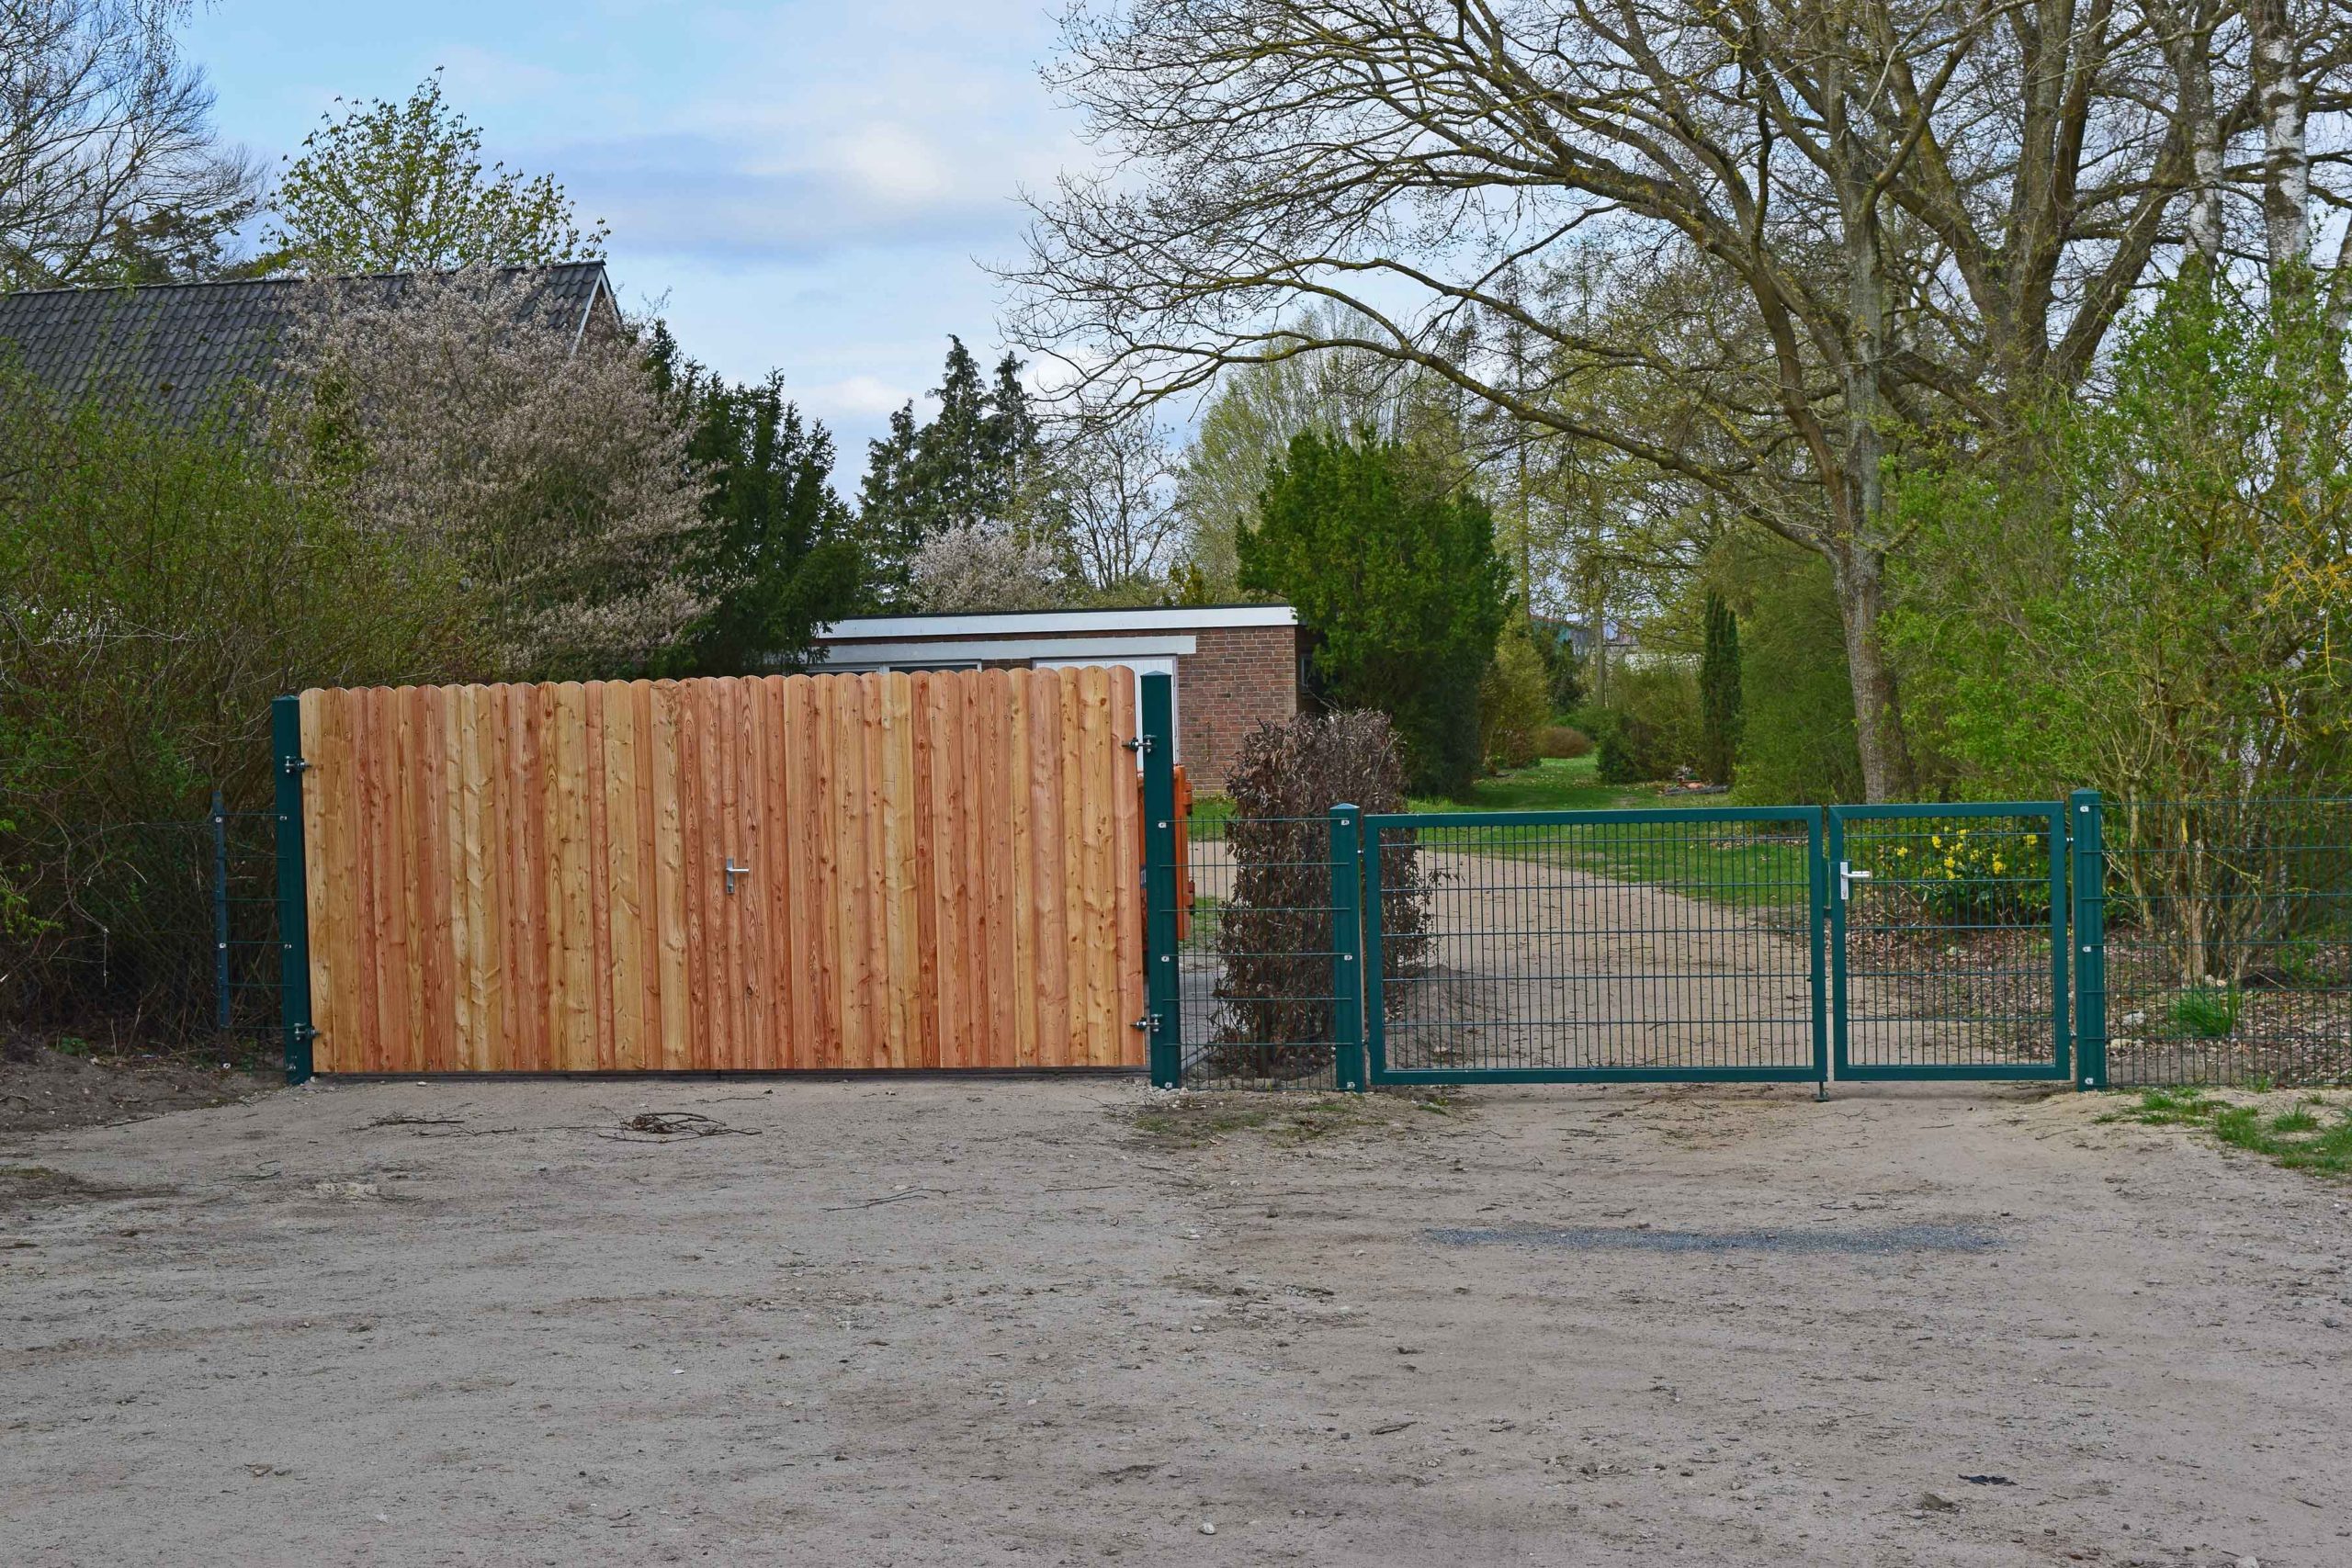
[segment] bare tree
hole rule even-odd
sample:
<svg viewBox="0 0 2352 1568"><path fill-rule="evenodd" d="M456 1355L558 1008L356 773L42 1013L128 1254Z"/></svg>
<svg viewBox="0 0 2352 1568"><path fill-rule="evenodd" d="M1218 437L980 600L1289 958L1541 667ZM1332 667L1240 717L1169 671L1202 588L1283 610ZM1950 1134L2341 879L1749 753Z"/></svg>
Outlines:
<svg viewBox="0 0 2352 1568"><path fill-rule="evenodd" d="M481 602L507 674L564 677L627 673L683 633L704 607L686 582L703 520L700 475L686 457L687 432L665 411L635 334L594 330L581 334L546 318L527 275L476 271L415 277L396 288L371 279L317 288L318 310L298 328L290 359L302 391L288 417L301 420L311 478L340 488L359 519L454 558Z"/></svg>
<svg viewBox="0 0 2352 1568"><path fill-rule="evenodd" d="M1038 199L1015 327L1029 344L1069 358L1091 390L1141 402L1199 387L1227 368L1340 348L1407 363L1531 425L1625 452L1827 559L1840 603L1867 792L1888 799L1911 783L1894 670L1878 642L1889 564L1906 538L1883 491L1887 460L1930 443L1997 437L2028 408L2086 378L2118 315L2178 236L2178 198L2199 178L2194 145L2225 148L2268 115L2274 165L2313 166L2276 150L2289 117L2342 108L2346 55L2342 6L2317 0L2265 66L2273 93L2256 93L2230 10L2205 12L2212 127L2192 136L2177 107L2178 31L2135 0L1736 0L1701 8L1668 0L1108 0L1072 13L1052 80L1083 112L1109 163ZM1518 291L1517 280L1583 269L1622 299L1670 276L1690 281L1663 316L1611 309L1558 314ZM1542 341L1547 370L1530 385L1495 347L1504 325ZM1338 305L1351 331L1304 331L1313 302ZM1650 382L1643 419L1610 386Z"/></svg>
<svg viewBox="0 0 2352 1568"><path fill-rule="evenodd" d="M1080 581L1099 595L1132 594L1158 584L1165 576L1182 523L1175 503L1177 461L1164 430L1146 414L1122 419L1077 419L1051 435L1041 477L1046 492L1037 510L1046 529L1055 536Z"/></svg>
<svg viewBox="0 0 2352 1568"><path fill-rule="evenodd" d="M0 287L22 288L76 285L121 276L131 254L159 239L205 248L252 210L261 172L241 151L221 149L211 130L212 94L200 69L180 57L171 30L187 14L187 0L0 0Z"/></svg>

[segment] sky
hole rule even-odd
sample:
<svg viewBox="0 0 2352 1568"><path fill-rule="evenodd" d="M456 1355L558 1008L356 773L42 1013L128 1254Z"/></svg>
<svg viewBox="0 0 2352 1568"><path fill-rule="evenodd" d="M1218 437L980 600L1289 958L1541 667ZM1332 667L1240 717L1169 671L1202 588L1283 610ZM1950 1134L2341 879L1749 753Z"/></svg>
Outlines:
<svg viewBox="0 0 2352 1568"><path fill-rule="evenodd" d="M1054 101L1036 75L1056 42L1048 0L842 0L748 6L630 0L476 0L348 6L330 0L213 0L186 28L183 46L212 79L220 133L276 163L343 99L402 98L437 65L449 104L482 130L484 158L560 180L585 218L608 221L610 271L625 309L660 309L689 354L734 379L783 371L788 394L833 430L840 448L836 483L852 490L891 410L935 385L951 332L990 364L999 353L1000 287L982 264L1018 259L1024 221L1017 197L1088 161L1075 116Z"/></svg>

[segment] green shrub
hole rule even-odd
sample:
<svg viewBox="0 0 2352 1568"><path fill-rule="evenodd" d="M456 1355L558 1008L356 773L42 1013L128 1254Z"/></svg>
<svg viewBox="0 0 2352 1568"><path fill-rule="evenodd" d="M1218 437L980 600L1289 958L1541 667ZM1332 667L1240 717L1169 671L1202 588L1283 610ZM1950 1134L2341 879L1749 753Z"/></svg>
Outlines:
<svg viewBox="0 0 2352 1568"><path fill-rule="evenodd" d="M1693 672L1677 662L1622 669L1615 676L1611 705L1586 714L1598 747L1597 776L1605 784L1634 784L1671 778L1695 768L1699 759L1701 727L1699 688Z"/></svg>
<svg viewBox="0 0 2352 1568"><path fill-rule="evenodd" d="M1700 674L1702 716L1700 775L1712 783L1727 785L1733 782L1743 710L1738 621L1729 605L1712 589L1703 599L1704 641Z"/></svg>
<svg viewBox="0 0 2352 1568"><path fill-rule="evenodd" d="M64 406L21 376L0 374L0 1022L119 1006L163 1031L209 1005L185 979L209 973L211 946L203 841L185 825L206 815L211 788L221 788L232 811L266 808L271 797L270 700L305 686L467 678L486 660L472 602L451 563L429 544L353 524L323 491L288 478L266 437L228 415L175 424L120 400Z"/></svg>
<svg viewBox="0 0 2352 1568"><path fill-rule="evenodd" d="M1481 683L1479 711L1482 755L1490 770L1510 770L1530 766L1539 755L1539 739L1551 713L1549 682L1534 641L1522 624L1507 630L1498 642L1495 656Z"/></svg>
<svg viewBox="0 0 2352 1568"><path fill-rule="evenodd" d="M1819 805L1860 800L1863 793L1842 623L1826 561L1790 546L1760 546L1740 570L1751 594L1741 638L1742 715L1736 768L1741 798L1759 804Z"/></svg>

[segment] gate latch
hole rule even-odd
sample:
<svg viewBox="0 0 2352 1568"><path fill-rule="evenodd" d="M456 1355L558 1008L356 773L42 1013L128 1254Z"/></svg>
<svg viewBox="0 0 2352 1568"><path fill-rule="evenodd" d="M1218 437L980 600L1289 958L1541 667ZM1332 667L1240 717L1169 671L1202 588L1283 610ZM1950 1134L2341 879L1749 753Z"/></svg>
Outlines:
<svg viewBox="0 0 2352 1568"><path fill-rule="evenodd" d="M731 896L736 890L736 882L739 877L748 877L753 869L748 865L737 865L730 856L724 861L725 892Z"/></svg>
<svg viewBox="0 0 2352 1568"><path fill-rule="evenodd" d="M1854 870L1849 861L1841 861L1839 866L1840 887L1839 894L1841 903L1847 901L1850 894L1850 886L1854 882L1871 880L1874 874L1868 870Z"/></svg>

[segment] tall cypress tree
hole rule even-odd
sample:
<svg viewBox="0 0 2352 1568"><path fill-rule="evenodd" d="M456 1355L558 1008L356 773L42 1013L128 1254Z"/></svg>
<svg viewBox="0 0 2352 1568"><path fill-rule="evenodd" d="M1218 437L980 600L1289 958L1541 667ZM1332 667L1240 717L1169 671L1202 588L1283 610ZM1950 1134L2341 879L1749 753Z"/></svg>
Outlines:
<svg viewBox="0 0 2352 1568"><path fill-rule="evenodd" d="M850 510L831 488L833 440L820 421L809 420L784 395L781 375L734 386L684 355L666 329L657 325L650 353L655 379L676 418L689 432L688 456L711 476L702 506L710 524L699 558L688 567L709 604L687 638L657 661L656 673L666 675L757 673L806 661L818 626L856 606L865 592L864 561Z"/></svg>
<svg viewBox="0 0 2352 1568"><path fill-rule="evenodd" d="M1727 785L1733 781L1742 726L1742 698L1738 628L1736 615L1719 594L1710 589L1704 597L1702 653L1700 675L1702 709L1701 771L1709 782Z"/></svg>
<svg viewBox="0 0 2352 1568"><path fill-rule="evenodd" d="M869 465L860 491L861 532L874 558L874 579L887 597L904 593L908 563L925 539L950 527L1013 522L1023 502L1023 490L1037 461L1041 444L1036 418L1019 376L1023 364L1009 353L998 362L992 380L983 380L977 361L958 337L951 335L940 385L929 392L941 404L934 419L918 425L911 402L893 414L888 437L869 443Z"/></svg>

